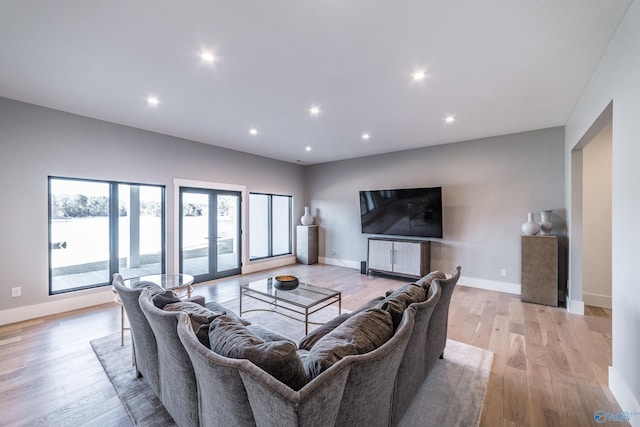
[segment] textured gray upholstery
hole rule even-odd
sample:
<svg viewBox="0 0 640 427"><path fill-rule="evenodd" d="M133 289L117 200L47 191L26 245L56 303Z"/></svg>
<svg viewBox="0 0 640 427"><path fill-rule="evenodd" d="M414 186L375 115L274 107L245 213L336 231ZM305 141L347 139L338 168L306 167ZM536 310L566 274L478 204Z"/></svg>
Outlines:
<svg viewBox="0 0 640 427"><path fill-rule="evenodd" d="M377 308L372 308L356 314L316 342L309 350L304 360L304 367L308 380L313 379L338 361L347 356L368 353L381 346L393 336L393 326L391 315L384 310Z"/></svg>
<svg viewBox="0 0 640 427"><path fill-rule="evenodd" d="M337 316L315 329L300 340L299 347L300 349L309 350L318 340L332 331L348 319L356 314L374 307L385 298L381 296L373 299L365 303L350 313L343 313Z"/></svg>
<svg viewBox="0 0 640 427"><path fill-rule="evenodd" d="M152 299L153 297L148 290L143 290L139 300L140 307L147 319L156 338L158 357L158 372L160 383L160 399L167 410L179 426L199 426L199 421L196 379L191 361L180 341L177 334L177 328L178 318L184 315L190 323L189 316L181 312L164 311L155 306Z"/></svg>
<svg viewBox="0 0 640 427"><path fill-rule="evenodd" d="M143 319L135 325L146 323L147 329L137 328L145 337L138 341L143 354L152 346L146 342L151 338L155 348L159 396L165 407L180 426L200 425L205 426L371 426L394 425L398 423L435 362L443 353L446 344L448 312L451 295L460 275L458 266L452 277L445 280L441 273L432 273L416 283L426 290L427 301L411 303L404 311L400 323L393 336L376 349L367 353L346 356L318 375L297 391L289 387L246 359L227 358L214 352L201 343L196 336L189 316L183 312L166 312L156 307L148 290L144 290L140 296L138 307ZM279 334L251 325L250 330L262 337L280 339ZM337 327L353 316L345 316L330 326ZM381 302L381 297L366 305L370 306ZM125 287L121 291L125 295L129 289ZM222 306L209 307L225 310Z"/></svg>
<svg viewBox="0 0 640 427"><path fill-rule="evenodd" d="M112 284L119 297L127 316L130 325L136 369L136 374L143 377L157 395L160 396L160 389L158 371L158 354L155 336L145 316L141 310L138 301L142 289L132 289L124 285L121 274L114 274Z"/></svg>
<svg viewBox="0 0 640 427"><path fill-rule="evenodd" d="M336 426L366 426L389 425L391 420L394 385L399 366L406 349L414 324L415 309L411 308L406 309L402 319L393 337L379 348L369 353L344 358L352 363L343 394L342 401L336 422Z"/></svg>
<svg viewBox="0 0 640 427"><path fill-rule="evenodd" d="M396 379L392 417L392 424L397 425L411 403L427 376L427 349L431 343L428 337L428 330L433 311L440 299L441 289L437 282L432 282L429 288L427 300L419 303L414 303L408 306L415 310L415 317L414 326L408 344L401 361Z"/></svg>
<svg viewBox="0 0 640 427"><path fill-rule="evenodd" d="M161 396L159 375L158 372L158 356L157 345L154 334L145 315L141 310L139 303L139 297L144 289L154 290L158 292L164 291L159 285L149 282L136 282L132 288L125 285L122 276L116 272L113 276L112 285L117 294L124 308L130 327L133 345L134 360L136 368L136 374L138 377L142 376L157 396ZM186 300L202 305L204 304L204 298L200 296L195 296Z"/></svg>
<svg viewBox="0 0 640 427"><path fill-rule="evenodd" d="M390 421L393 387L397 371L414 325L415 308L407 310L394 336L374 351L360 355L347 356L329 368L298 391L293 390L247 360L226 358L215 353L199 342L186 315L182 313L178 325L178 335L191 359L196 373L201 426L208 426L357 426L389 425Z"/></svg>
<svg viewBox="0 0 640 427"><path fill-rule="evenodd" d="M459 279L460 275L461 267L457 266L452 275L449 279L434 279L433 282L437 283L441 289L440 299L433 312L428 331L427 362L427 373L429 372L437 360L443 356L444 351L446 344L448 325L448 315L450 302L455 286Z"/></svg>
<svg viewBox="0 0 640 427"><path fill-rule="evenodd" d="M446 275L442 272L438 270L431 272L421 278L417 281L415 283L416 285L420 285L421 286L428 292L429 289L431 284L434 279L446 279Z"/></svg>
<svg viewBox="0 0 640 427"><path fill-rule="evenodd" d="M379 307L389 312L393 320L394 330L398 326L402 318L404 310L412 303L417 302L424 302L426 299L426 292L423 287L415 284L408 284L399 288L388 295L375 306Z"/></svg>

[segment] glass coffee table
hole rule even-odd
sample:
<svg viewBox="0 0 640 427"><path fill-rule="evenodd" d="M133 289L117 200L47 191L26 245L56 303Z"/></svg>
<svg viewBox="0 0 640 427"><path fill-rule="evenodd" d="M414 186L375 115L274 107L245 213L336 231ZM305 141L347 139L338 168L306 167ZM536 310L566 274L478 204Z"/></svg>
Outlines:
<svg viewBox="0 0 640 427"><path fill-rule="evenodd" d="M304 283L300 283L295 289L289 290L278 289L275 285L275 278L268 278L240 285L240 317L244 313L255 311L267 311L274 312L305 323L305 334L308 334L308 327L310 323L309 316L318 311L333 304L338 303L338 313L341 314L341 292ZM268 308L253 308L243 311L243 298L249 298L270 304ZM301 316L297 316L288 313L294 313Z"/></svg>

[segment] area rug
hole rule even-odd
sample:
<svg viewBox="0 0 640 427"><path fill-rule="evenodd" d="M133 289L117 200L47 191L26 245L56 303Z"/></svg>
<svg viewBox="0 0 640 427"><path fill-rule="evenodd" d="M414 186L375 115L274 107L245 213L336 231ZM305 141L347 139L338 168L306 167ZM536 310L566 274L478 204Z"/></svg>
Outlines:
<svg viewBox="0 0 640 427"><path fill-rule="evenodd" d="M400 423L402 427L433 426L478 426L494 353L453 340L448 340L444 359L437 362ZM120 334L116 333L90 342L106 373L114 387L134 425L139 426L175 426L174 422L153 392L143 379L135 377L135 370L131 362L131 339L126 336L125 345L120 346ZM256 324L268 327L296 340L304 335L304 324L273 313L251 312L244 316ZM326 315L337 314L337 309L327 308ZM310 330L315 327L310 324Z"/></svg>
<svg viewBox="0 0 640 427"><path fill-rule="evenodd" d="M443 359L437 361L424 382L404 416L399 425L403 427L434 426L475 426L479 425L483 405L493 359L493 353L480 348L452 340L447 340Z"/></svg>

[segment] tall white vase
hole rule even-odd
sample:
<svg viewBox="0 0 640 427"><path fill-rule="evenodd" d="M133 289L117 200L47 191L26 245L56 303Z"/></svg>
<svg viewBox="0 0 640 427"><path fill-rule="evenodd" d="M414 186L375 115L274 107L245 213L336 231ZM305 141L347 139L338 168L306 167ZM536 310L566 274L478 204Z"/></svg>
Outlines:
<svg viewBox="0 0 640 427"><path fill-rule="evenodd" d="M528 213L528 221L522 224L521 229L523 234L526 235L537 235L540 230L540 224L536 223L534 220L534 213Z"/></svg>
<svg viewBox="0 0 640 427"><path fill-rule="evenodd" d="M314 217L310 214L309 209L309 207L305 207L305 212L303 216L301 218L301 224L305 226L313 225L314 221Z"/></svg>
<svg viewBox="0 0 640 427"><path fill-rule="evenodd" d="M553 227L553 223L551 221L551 215L552 211L548 210L545 210L540 212L541 216L540 227L540 234L543 235L550 235L550 233Z"/></svg>

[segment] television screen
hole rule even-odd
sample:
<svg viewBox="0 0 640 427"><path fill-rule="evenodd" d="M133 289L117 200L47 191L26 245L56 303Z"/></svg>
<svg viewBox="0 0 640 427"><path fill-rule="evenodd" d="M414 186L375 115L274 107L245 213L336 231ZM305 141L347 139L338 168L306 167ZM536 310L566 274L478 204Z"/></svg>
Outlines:
<svg viewBox="0 0 640 427"><path fill-rule="evenodd" d="M362 233L373 234L442 238L442 195L441 186L431 188L417 188L367 191L360 191L360 204Z"/></svg>

